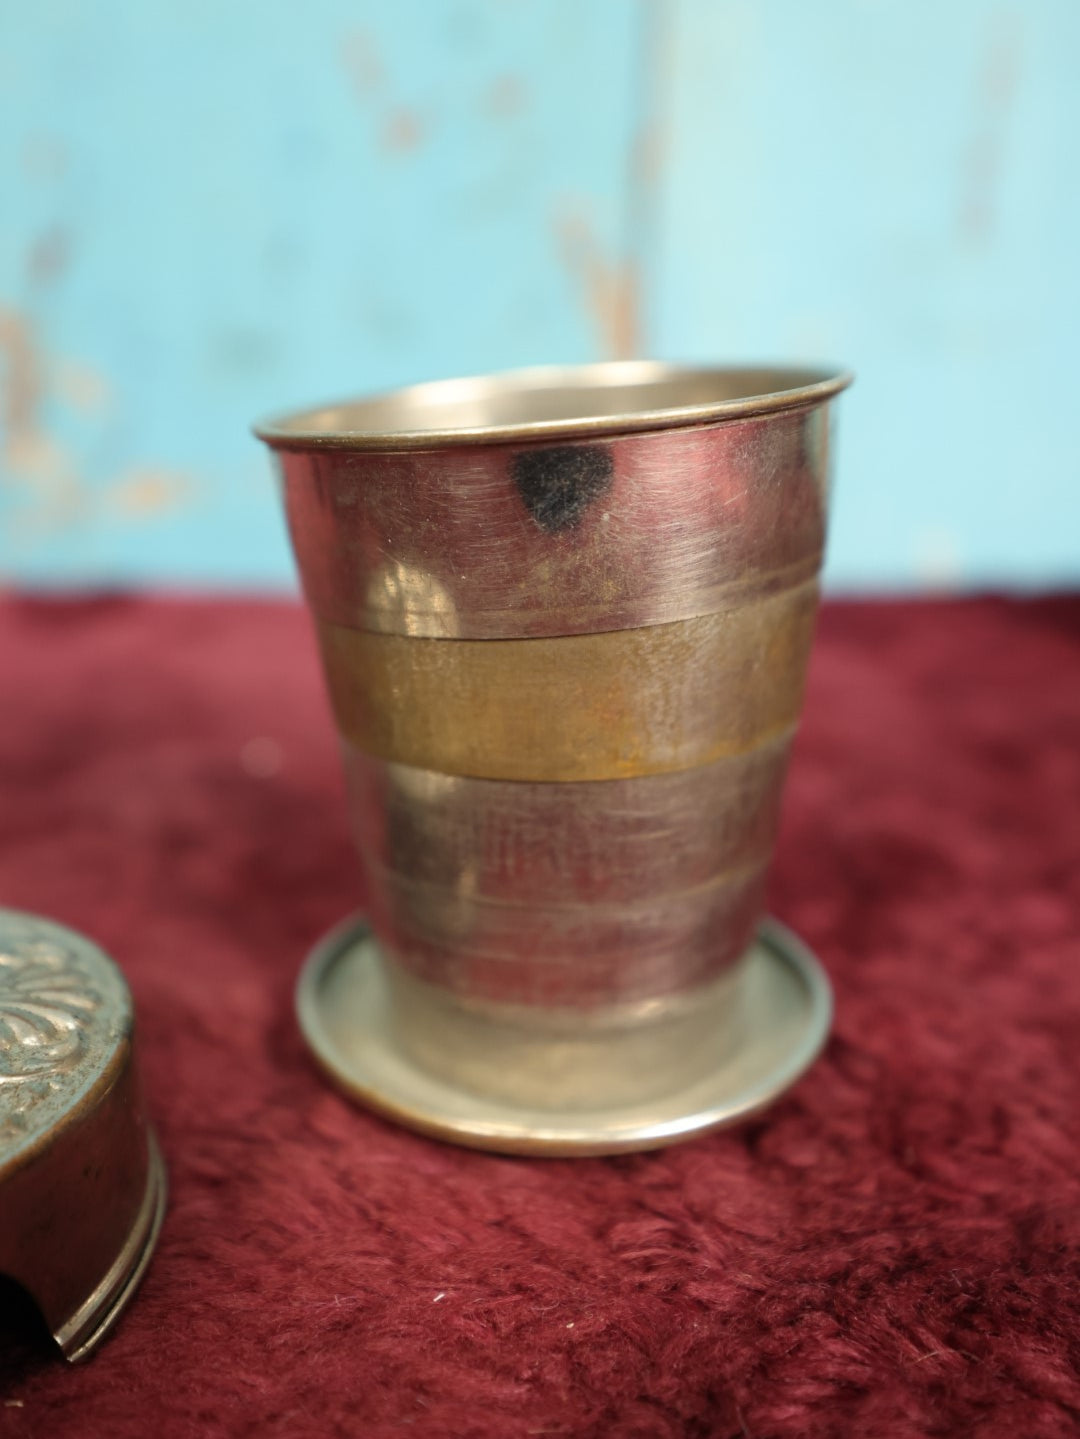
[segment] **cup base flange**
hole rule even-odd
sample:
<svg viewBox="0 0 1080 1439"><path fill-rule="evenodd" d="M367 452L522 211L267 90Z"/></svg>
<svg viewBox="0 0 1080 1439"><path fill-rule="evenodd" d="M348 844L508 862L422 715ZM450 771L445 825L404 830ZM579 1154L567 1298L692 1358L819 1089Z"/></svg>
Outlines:
<svg viewBox="0 0 1080 1439"><path fill-rule="evenodd" d="M832 1018L830 983L816 958L796 936L773 919L764 920L742 963L740 1039L735 1046L718 1038L716 1058L691 1082L647 1102L558 1113L511 1103L454 1086L418 1065L396 1042L389 1018L389 998L378 947L365 920L356 915L337 927L314 947L301 973L296 996L299 1025L318 1063L339 1088L365 1106L413 1130L465 1146L506 1153L556 1157L608 1154L657 1148L744 1120L771 1104L805 1072L824 1046Z"/></svg>

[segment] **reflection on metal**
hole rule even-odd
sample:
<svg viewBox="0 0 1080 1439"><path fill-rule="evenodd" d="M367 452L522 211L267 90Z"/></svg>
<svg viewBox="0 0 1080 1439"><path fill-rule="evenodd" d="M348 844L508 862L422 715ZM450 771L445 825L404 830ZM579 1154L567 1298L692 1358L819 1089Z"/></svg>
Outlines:
<svg viewBox="0 0 1080 1439"><path fill-rule="evenodd" d="M447 590L430 572L393 560L376 569L368 583L365 608L386 618L388 628L391 632L407 635L430 635L440 638L453 638L458 632L456 608Z"/></svg>

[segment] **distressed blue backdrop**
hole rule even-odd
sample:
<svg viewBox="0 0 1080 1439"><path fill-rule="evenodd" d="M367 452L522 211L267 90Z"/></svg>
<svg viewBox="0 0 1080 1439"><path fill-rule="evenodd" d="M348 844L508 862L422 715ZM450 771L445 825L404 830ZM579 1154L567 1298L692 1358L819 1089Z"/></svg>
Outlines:
<svg viewBox="0 0 1080 1439"><path fill-rule="evenodd" d="M0 575L23 582L284 585L293 575L266 462L246 426L263 412L413 379L528 363L646 352L676 358L837 358L860 372L841 408L840 481L829 572L834 587L1048 584L1080 580L1080 428L1076 420L1076 338L1080 325L1080 5L1074 0L908 0L414 0L266 0L256 3L0 0Z"/></svg>

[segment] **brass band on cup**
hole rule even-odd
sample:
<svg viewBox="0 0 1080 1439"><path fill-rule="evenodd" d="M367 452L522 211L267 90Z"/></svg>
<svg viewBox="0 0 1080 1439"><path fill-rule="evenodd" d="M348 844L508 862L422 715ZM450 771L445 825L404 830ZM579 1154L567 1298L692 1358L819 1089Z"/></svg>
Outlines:
<svg viewBox="0 0 1080 1439"><path fill-rule="evenodd" d="M798 719L816 610L817 586L814 582L715 614L669 624L552 639L453 641L370 633L321 622L318 629L332 705L341 735L357 748L384 759L445 774L520 781L596 781L687 769L749 750L789 729Z"/></svg>

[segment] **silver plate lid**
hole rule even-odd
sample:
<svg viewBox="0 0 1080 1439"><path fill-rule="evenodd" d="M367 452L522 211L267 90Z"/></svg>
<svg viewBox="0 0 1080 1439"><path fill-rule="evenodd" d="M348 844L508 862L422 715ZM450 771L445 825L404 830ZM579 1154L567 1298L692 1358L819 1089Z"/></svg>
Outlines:
<svg viewBox="0 0 1080 1439"><path fill-rule="evenodd" d="M130 994L120 970L96 945L68 928L32 915L0 909L0 1273L21 1285L36 1303L64 1355L71 1361L86 1357L109 1330L137 1285L156 1241L165 1202L165 1171L146 1117L133 1049L134 1014Z"/></svg>

